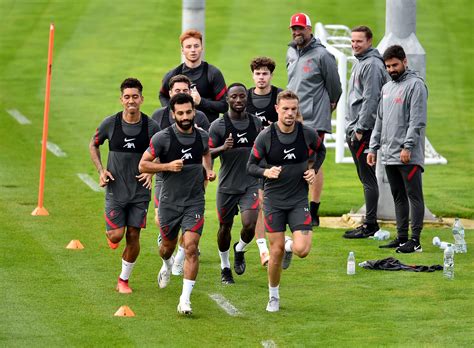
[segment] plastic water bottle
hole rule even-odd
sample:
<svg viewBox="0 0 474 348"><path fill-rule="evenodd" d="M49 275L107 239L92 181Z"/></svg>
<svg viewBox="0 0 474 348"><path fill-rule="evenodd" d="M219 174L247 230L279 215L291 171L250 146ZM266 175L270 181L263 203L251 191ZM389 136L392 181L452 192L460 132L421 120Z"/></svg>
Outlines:
<svg viewBox="0 0 474 348"><path fill-rule="evenodd" d="M355 273L355 259L354 252L351 251L349 254L347 261L347 275L354 275Z"/></svg>
<svg viewBox="0 0 474 348"><path fill-rule="evenodd" d="M444 259L443 272L443 276L447 279L453 279L454 277L454 250L452 246L452 244L448 244L447 248L444 251Z"/></svg>
<svg viewBox="0 0 474 348"><path fill-rule="evenodd" d="M373 239L376 240L382 241L383 240L388 240L390 237L390 232L385 230L381 230L381 229L374 234Z"/></svg>
<svg viewBox="0 0 474 348"><path fill-rule="evenodd" d="M454 251L457 253L466 253L467 251L467 246L464 238L465 234L464 228L459 218L455 218L455 219L452 230L455 241Z"/></svg>
<svg viewBox="0 0 474 348"><path fill-rule="evenodd" d="M443 250L445 250L447 247L449 243L442 241L441 241L439 237L435 236L432 241L434 246L436 246Z"/></svg>

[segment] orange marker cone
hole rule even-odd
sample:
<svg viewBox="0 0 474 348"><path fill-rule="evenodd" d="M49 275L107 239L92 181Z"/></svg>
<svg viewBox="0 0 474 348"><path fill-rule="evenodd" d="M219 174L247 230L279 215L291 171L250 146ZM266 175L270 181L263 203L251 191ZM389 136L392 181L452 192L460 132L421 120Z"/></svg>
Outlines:
<svg viewBox="0 0 474 348"><path fill-rule="evenodd" d="M114 316L125 317L134 317L135 315L135 314L129 307L124 305L119 308L114 315Z"/></svg>
<svg viewBox="0 0 474 348"><path fill-rule="evenodd" d="M65 247L68 249L84 249L84 246L82 244L79 240L71 240L67 246Z"/></svg>

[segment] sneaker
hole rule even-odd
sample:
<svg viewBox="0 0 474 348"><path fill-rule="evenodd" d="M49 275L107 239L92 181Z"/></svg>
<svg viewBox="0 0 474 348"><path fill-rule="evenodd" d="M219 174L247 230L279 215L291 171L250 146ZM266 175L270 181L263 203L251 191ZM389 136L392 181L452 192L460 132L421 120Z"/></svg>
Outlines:
<svg viewBox="0 0 474 348"><path fill-rule="evenodd" d="M164 262L160 270L157 278L158 284L160 288L164 288L169 284L171 273L169 269L167 268L165 263ZM174 258L172 255L173 260L172 260L174 264Z"/></svg>
<svg viewBox="0 0 474 348"><path fill-rule="evenodd" d="M115 243L111 242L109 238L108 238L106 234L106 239L108 244L111 249L117 249L119 247L120 243Z"/></svg>
<svg viewBox="0 0 474 348"><path fill-rule="evenodd" d="M172 271L172 275L179 276L183 274L184 262L184 260L183 260L180 262L176 260L173 262Z"/></svg>
<svg viewBox="0 0 474 348"><path fill-rule="evenodd" d="M118 282L116 288L117 291L122 294L128 294L132 293L132 289L130 288L128 284L128 280L123 280L120 278L119 277Z"/></svg>
<svg viewBox="0 0 474 348"><path fill-rule="evenodd" d="M233 247L234 251L234 269L236 273L236 274L241 275L245 272L246 267L245 258L245 251L236 251L236 247L238 243L235 243Z"/></svg>
<svg viewBox="0 0 474 348"><path fill-rule="evenodd" d="M177 311L179 314L188 315L192 314L191 302L187 301L181 301L181 299L177 307Z"/></svg>
<svg viewBox="0 0 474 348"><path fill-rule="evenodd" d="M268 302L266 309L266 311L271 312L275 312L279 311L279 298L273 297L271 297Z"/></svg>
<svg viewBox="0 0 474 348"><path fill-rule="evenodd" d="M379 248L397 248L404 244L407 241L403 241L397 237L396 238L387 244L385 245L380 245Z"/></svg>
<svg viewBox="0 0 474 348"><path fill-rule="evenodd" d="M414 239L410 239L405 243L400 245L396 250L397 253L405 253L422 252L422 248L420 243L419 240Z"/></svg>
<svg viewBox="0 0 474 348"><path fill-rule="evenodd" d="M221 283L224 284L233 284L235 283L233 278L232 273L230 268L225 268L221 270Z"/></svg>
<svg viewBox="0 0 474 348"><path fill-rule="evenodd" d="M267 251L260 253L260 258L261 264L262 266L267 267L269 260L270 256L269 258L269 253Z"/></svg>
<svg viewBox="0 0 474 348"><path fill-rule="evenodd" d="M379 225L375 225L372 227L366 224L362 224L364 225L359 226L355 229L346 231L343 237L349 239L367 238L374 235L379 229Z"/></svg>
<svg viewBox="0 0 474 348"><path fill-rule="evenodd" d="M290 265L292 258L293 254L292 251L287 252L285 248L284 253L284 254L282 262L282 269L286 270ZM287 242L287 241L292 239L290 237L286 236L285 239L285 246Z"/></svg>

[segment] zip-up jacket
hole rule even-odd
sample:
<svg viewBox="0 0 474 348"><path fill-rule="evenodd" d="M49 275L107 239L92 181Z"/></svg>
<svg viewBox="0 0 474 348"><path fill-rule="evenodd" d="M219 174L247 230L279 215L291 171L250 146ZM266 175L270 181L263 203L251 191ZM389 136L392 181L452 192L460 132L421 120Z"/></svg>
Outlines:
<svg viewBox="0 0 474 348"><path fill-rule="evenodd" d="M381 89L384 84L390 80L390 77L386 71L384 62L382 57L377 49L371 47L363 53L355 56L359 61L354 65L349 82L347 113L345 118L346 124L346 133L349 137L356 131L360 133L374 128Z"/></svg>
<svg viewBox="0 0 474 348"><path fill-rule="evenodd" d="M407 69L403 75L396 81L391 81L385 84L382 88L382 97L378 107L377 118L370 142L369 151L373 153L380 149L381 156L380 160L382 164L389 165L401 165L400 154L403 148L411 151L411 158L408 165L424 166L424 153L425 133L427 117L427 101L428 91L423 79L414 72Z"/></svg>
<svg viewBox="0 0 474 348"><path fill-rule="evenodd" d="M342 91L335 58L326 49L321 43L320 40L313 37L311 41L307 46L300 50L294 43L290 43L288 48L286 60L286 65L288 73L288 83L287 88L291 90L297 94L300 100L299 107L304 120L304 124L316 130L331 133L331 103L337 103L341 95Z"/></svg>

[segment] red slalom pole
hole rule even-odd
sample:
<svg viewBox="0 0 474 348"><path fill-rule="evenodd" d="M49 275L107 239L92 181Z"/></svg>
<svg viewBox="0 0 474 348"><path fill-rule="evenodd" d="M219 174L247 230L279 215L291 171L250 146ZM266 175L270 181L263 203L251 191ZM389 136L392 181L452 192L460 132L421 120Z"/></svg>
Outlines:
<svg viewBox="0 0 474 348"><path fill-rule="evenodd" d="M44 189L45 176L47 147L48 129L49 106L50 102L50 87L52 71L53 46L54 42L54 32L55 28L53 22L50 25L49 45L48 52L48 58L46 78L46 86L45 95L44 114L43 125L42 146L41 158L40 171L39 185L38 200L38 204L31 214L35 216L44 216L49 215L48 211L43 207Z"/></svg>

